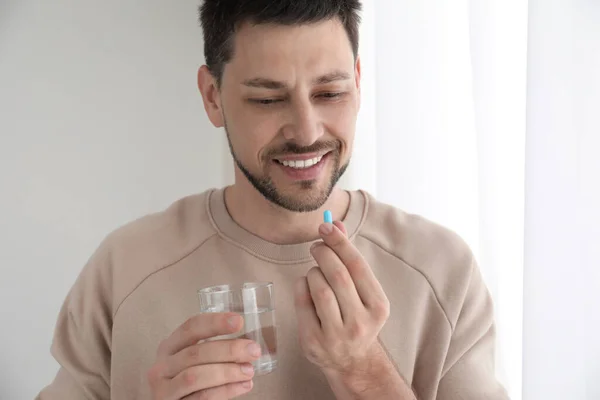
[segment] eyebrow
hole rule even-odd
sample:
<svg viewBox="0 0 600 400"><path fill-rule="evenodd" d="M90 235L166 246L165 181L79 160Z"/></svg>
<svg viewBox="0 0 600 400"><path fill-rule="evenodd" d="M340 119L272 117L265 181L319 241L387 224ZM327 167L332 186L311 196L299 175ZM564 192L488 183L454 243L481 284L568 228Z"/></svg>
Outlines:
<svg viewBox="0 0 600 400"><path fill-rule="evenodd" d="M274 90L283 89L287 88L287 84L283 82L270 79L266 78L257 77L243 81L243 85L250 87L258 88L262 88ZM351 76L347 73L343 71L333 71L317 78L313 80L313 85L321 85L343 80L350 80Z"/></svg>

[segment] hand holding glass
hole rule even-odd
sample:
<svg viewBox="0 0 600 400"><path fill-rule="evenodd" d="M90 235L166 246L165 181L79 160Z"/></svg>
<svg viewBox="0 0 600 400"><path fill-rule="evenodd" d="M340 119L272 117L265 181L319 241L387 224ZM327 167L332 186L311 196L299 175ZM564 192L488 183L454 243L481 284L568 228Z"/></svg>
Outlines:
<svg viewBox="0 0 600 400"><path fill-rule="evenodd" d="M273 292L273 284L269 282L262 282L258 283L245 283L241 285L222 285L205 288L198 291L200 303L200 313L213 313L234 312L240 314L244 320L244 325L241 331L231 335L219 336L210 340L217 340L243 338L255 341L261 348L262 354L260 358L253 363L256 375L263 375L275 370L277 363L277 344Z"/></svg>

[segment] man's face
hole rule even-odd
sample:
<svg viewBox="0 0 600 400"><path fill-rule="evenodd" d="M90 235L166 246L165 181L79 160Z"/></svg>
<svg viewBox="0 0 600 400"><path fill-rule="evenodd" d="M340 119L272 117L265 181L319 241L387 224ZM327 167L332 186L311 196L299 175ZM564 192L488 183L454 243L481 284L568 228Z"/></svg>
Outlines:
<svg viewBox="0 0 600 400"><path fill-rule="evenodd" d="M218 95L222 124L226 130L233 157L239 169L259 192L270 201L286 209L299 212L316 210L324 204L350 160L359 104L359 86L360 64L355 62L350 42L342 25L337 19L308 25L292 26L246 24L239 29L235 37L234 56L224 69L221 87Z"/></svg>

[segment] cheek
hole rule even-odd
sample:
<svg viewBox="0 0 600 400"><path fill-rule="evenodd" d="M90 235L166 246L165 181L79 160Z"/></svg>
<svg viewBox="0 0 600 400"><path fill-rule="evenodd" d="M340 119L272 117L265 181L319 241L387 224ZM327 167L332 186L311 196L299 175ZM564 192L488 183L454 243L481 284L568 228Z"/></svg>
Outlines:
<svg viewBox="0 0 600 400"><path fill-rule="evenodd" d="M324 119L328 132L343 142L346 147L351 148L356 128L357 115L355 109L349 105L337 108L333 108L328 111Z"/></svg>
<svg viewBox="0 0 600 400"><path fill-rule="evenodd" d="M279 129L279 121L275 118L271 118L267 116L261 116L260 113L244 111L236 114L235 122L228 120L228 128L232 142L237 153L243 153L243 157L247 160L259 158L265 150L270 148L278 135Z"/></svg>

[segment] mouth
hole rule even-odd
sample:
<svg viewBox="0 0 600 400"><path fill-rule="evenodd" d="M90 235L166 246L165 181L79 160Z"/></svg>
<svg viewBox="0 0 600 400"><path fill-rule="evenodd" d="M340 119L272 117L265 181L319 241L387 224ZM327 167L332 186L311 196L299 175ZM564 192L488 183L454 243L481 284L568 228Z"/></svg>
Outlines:
<svg viewBox="0 0 600 400"><path fill-rule="evenodd" d="M323 159L329 152L320 155L309 158L305 156L302 158L298 157L275 159L275 161L284 166L287 167L300 170L303 169L307 169L319 164Z"/></svg>
<svg viewBox="0 0 600 400"><path fill-rule="evenodd" d="M273 159L274 164L280 167L286 175L294 180L300 180L304 181L317 179L320 175L324 167L332 152L328 150L328 152L317 154L308 154L292 155Z"/></svg>

